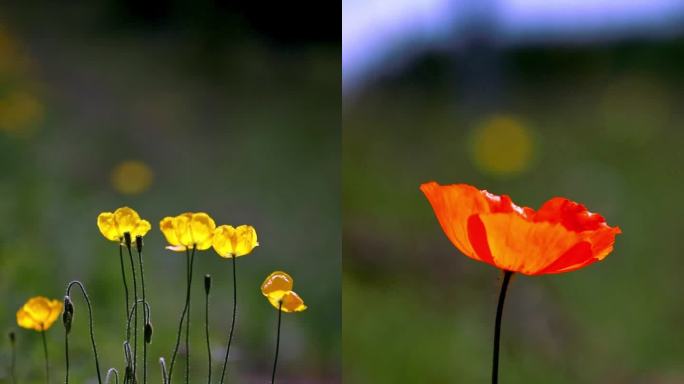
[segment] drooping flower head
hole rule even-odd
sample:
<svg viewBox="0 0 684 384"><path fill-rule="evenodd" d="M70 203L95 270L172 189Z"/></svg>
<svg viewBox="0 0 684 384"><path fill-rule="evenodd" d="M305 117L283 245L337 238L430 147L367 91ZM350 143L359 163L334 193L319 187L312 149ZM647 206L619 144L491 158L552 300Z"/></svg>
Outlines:
<svg viewBox="0 0 684 384"><path fill-rule="evenodd" d="M507 195L498 196L466 184L440 185L435 182L421 184L421 190L428 199L443 230L454 245L468 257L491 264L503 270L531 275L569 272L604 259L613 249L615 236L622 231L617 227L610 227L602 216L588 211L583 205L561 197L554 197L543 204L539 210L516 206Z"/></svg>
<svg viewBox="0 0 684 384"><path fill-rule="evenodd" d="M122 207L112 212L104 212L98 215L97 221L98 227L103 236L109 240L113 241L122 242L126 232L129 232L133 240L138 236L144 236L150 230L151 226L147 220L141 219L136 211L128 207Z"/></svg>
<svg viewBox="0 0 684 384"><path fill-rule="evenodd" d="M175 251L183 251L194 247L198 250L205 250L211 247L213 236L216 226L214 220L207 214L202 212L196 213L187 212L174 217L166 217L160 221L160 228L168 243L167 249Z"/></svg>
<svg viewBox="0 0 684 384"><path fill-rule="evenodd" d="M44 331L50 328L60 315L62 311L63 305L61 300L51 300L41 296L37 296L28 300L16 313L17 323L20 327L40 331Z"/></svg>
<svg viewBox="0 0 684 384"><path fill-rule="evenodd" d="M257 234L253 226L245 225L241 225L235 228L229 225L221 225L214 230L213 243L213 248L221 257L228 258L244 256L252 252L255 247L259 245L257 238Z"/></svg>
<svg viewBox="0 0 684 384"><path fill-rule="evenodd" d="M298 312L304 311L307 307L301 298L296 292L292 291L294 281L287 273L280 271L275 271L266 278L261 287L262 294L267 298L273 307L287 313Z"/></svg>

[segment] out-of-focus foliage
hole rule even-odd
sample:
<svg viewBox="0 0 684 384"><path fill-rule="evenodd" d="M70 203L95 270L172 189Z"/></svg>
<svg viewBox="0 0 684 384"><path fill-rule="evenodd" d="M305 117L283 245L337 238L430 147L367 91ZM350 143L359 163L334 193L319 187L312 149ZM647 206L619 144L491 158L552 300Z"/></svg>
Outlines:
<svg viewBox="0 0 684 384"><path fill-rule="evenodd" d="M159 382L158 356L170 357L185 294L185 255L164 249L166 242L157 227L161 218L187 211L207 211L219 224L251 224L258 230L260 245L250 256L237 260L239 305L236 332L231 349L230 378L236 382L257 382L269 379L275 344L277 314L260 293L260 283L272 270L283 268L297 276L298 290L310 308L304 313L284 318L278 375L284 382L319 383L340 382L340 344L339 85L339 43L305 36L283 41L260 34L257 17L248 21L238 12L211 9L208 2L176 2L153 7L129 2L77 2L68 4L36 1L0 5L0 260L0 383L6 383L9 346L5 334L16 327L15 312L28 298L37 295L61 298L70 279L83 280L93 301L98 347L104 367L123 367L123 298L117 244L103 239L95 222L98 214L127 204L153 225L144 240L145 271L154 328L149 364L151 382ZM204 378L206 373L201 276L211 272L213 281L210 324L215 376L223 360L232 308L232 264L209 249L196 254L191 325L192 377ZM74 293L75 310L71 340L72 382L85 383L95 377L87 330L87 311L83 299ZM21 383L43 382L42 349L38 333L17 330L18 374ZM55 383L63 374L63 328L56 323L47 334Z"/></svg>
<svg viewBox="0 0 684 384"><path fill-rule="evenodd" d="M429 54L394 75L377 74L374 81L345 101L343 112L344 320L344 371L349 383L405 383L484 382L489 381L495 305L502 274L490 266L465 258L447 240L418 186L431 179L443 183L466 182L496 193L509 194L517 203L535 208L552 196L564 196L583 203L623 229L613 253L604 261L574 273L536 277L515 276L509 290L502 333L501 380L507 383L672 383L684 381L681 293L684 289L682 270L682 215L684 117L682 113L684 49L682 40L567 46L536 46L487 51L485 66L479 49Z"/></svg>

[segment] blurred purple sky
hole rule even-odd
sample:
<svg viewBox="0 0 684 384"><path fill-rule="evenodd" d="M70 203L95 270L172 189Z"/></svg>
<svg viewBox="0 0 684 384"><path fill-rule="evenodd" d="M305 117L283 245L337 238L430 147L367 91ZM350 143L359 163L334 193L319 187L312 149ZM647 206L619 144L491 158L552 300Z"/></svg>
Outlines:
<svg viewBox="0 0 684 384"><path fill-rule="evenodd" d="M455 49L471 32L484 33L495 43L507 46L532 42L548 42L567 41L583 43L633 37L649 38L676 35L680 33L684 24L684 1L678 0L391 0L343 0L342 33L343 37L343 84L345 93L361 85L368 74L389 63L393 66L405 62L426 49L442 48Z"/></svg>

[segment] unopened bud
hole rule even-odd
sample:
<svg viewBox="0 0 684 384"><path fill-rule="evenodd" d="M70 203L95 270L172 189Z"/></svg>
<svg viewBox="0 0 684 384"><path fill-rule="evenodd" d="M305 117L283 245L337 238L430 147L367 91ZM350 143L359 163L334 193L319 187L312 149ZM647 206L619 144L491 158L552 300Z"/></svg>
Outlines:
<svg viewBox="0 0 684 384"><path fill-rule="evenodd" d="M206 294L209 294L211 287L211 275L207 274L206 274L204 278L204 285Z"/></svg>
<svg viewBox="0 0 684 384"><path fill-rule="evenodd" d="M130 232L125 232L124 235L124 240L127 247L129 248L131 247L132 241Z"/></svg>
<svg viewBox="0 0 684 384"><path fill-rule="evenodd" d="M153 332L153 328L151 322L147 322L145 325L144 332L144 340L146 344L150 344L151 342Z"/></svg>
<svg viewBox="0 0 684 384"><path fill-rule="evenodd" d="M142 236L138 235L135 240L136 240L136 244L137 252L142 252L143 244L143 240Z"/></svg>
<svg viewBox="0 0 684 384"><path fill-rule="evenodd" d="M13 346L14 345L16 341L16 337L15 332L11 331L8 336L9 336L10 342Z"/></svg>
<svg viewBox="0 0 684 384"><path fill-rule="evenodd" d="M64 307L62 317L63 324L65 328L66 334L70 333L72 322L74 311L73 304L69 296L65 296L64 301Z"/></svg>

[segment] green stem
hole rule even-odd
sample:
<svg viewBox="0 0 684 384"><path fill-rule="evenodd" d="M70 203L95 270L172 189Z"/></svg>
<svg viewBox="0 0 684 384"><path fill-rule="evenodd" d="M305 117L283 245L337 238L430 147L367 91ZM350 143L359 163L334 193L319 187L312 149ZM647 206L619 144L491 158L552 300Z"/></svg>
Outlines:
<svg viewBox="0 0 684 384"><path fill-rule="evenodd" d="M48 351L46 337L46 332L44 328L43 329L40 333L41 333L44 352L45 365L46 377L46 383L50 384L50 371L49 364Z"/></svg>
<svg viewBox="0 0 684 384"><path fill-rule="evenodd" d="M494 346L493 355L492 378L492 384L497 384L498 382L499 349L500 339L500 332L503 310L507 289L513 272L509 271L504 271L504 276L499 296L495 324Z"/></svg>
<svg viewBox="0 0 684 384"><path fill-rule="evenodd" d="M137 348L138 344L137 339L138 322L137 309L137 304L131 309L134 314L134 325L133 332L134 336L133 349L133 359L132 363L133 367L133 375L132 379L133 383L137 383ZM127 242L127 248L131 265L132 274L133 280L134 303L138 303L137 282L136 273L134 261L131 249L131 245L130 242Z"/></svg>
<svg viewBox="0 0 684 384"><path fill-rule="evenodd" d="M272 374L271 384L274 384L275 380L276 369L277 365L279 348L280 338L281 325L282 309L282 299L279 304L278 312L277 333L277 338L275 356Z"/></svg>
<svg viewBox="0 0 684 384"><path fill-rule="evenodd" d="M209 290L205 290L205 332L207 349L208 367L208 379L207 384L211 384L212 365L211 352L210 342L209 321L209 297L210 293Z"/></svg>
<svg viewBox="0 0 684 384"><path fill-rule="evenodd" d="M194 245L190 261L190 265L188 274L187 293L187 311L186 324L185 343L186 355L185 378L185 383L188 384L189 382L190 353L189 340L190 321L191 309L191 294L192 274L194 259L195 251L195 247Z"/></svg>
<svg viewBox="0 0 684 384"><path fill-rule="evenodd" d="M220 383L223 384L227 366L229 354L230 349L233 337L234 330L236 318L237 304L237 294L236 271L236 257L234 254L232 258L233 274L233 309L231 325L224 362L222 372L221 379Z"/></svg>
<svg viewBox="0 0 684 384"><path fill-rule="evenodd" d="M14 332L10 332L9 336L10 340L11 348L10 373L10 375L12 380L12 384L16 384L16 373L15 375L16 367L16 337Z"/></svg>
<svg viewBox="0 0 684 384"><path fill-rule="evenodd" d="M168 377L168 384L171 384L172 380L172 376L179 347L182 333L182 328L186 315L188 311L188 306L190 295L190 282L189 280L191 276L192 261L194 261L195 248L193 248L191 257L189 250L186 248L186 273L187 287L186 300L184 308L182 312L178 327L176 343L169 366Z"/></svg>
<svg viewBox="0 0 684 384"><path fill-rule="evenodd" d="M142 293L142 300L145 304L143 308L144 310L144 318L146 323L150 315L146 300L146 294L144 268L143 260L142 255L142 247L138 247L138 256L140 272L141 277ZM147 384L147 344L148 343L144 342L143 347L143 383ZM136 241L140 241L137 238Z"/></svg>
<svg viewBox="0 0 684 384"><path fill-rule="evenodd" d="M129 294L126 275L124 265L123 253L121 239L119 243L119 248L120 264L123 284L124 288L125 296L125 318L127 319L129 316ZM127 326L126 331L126 340L130 342L130 330Z"/></svg>

